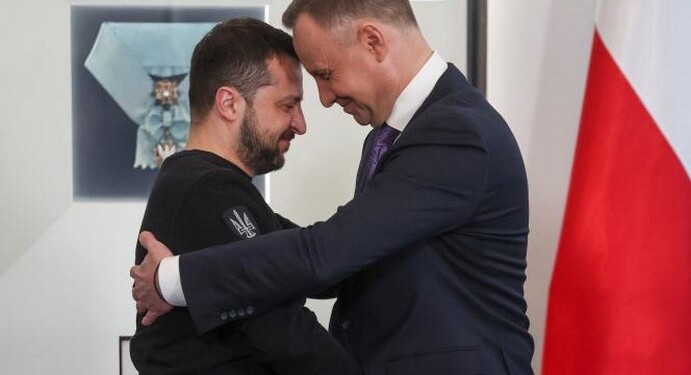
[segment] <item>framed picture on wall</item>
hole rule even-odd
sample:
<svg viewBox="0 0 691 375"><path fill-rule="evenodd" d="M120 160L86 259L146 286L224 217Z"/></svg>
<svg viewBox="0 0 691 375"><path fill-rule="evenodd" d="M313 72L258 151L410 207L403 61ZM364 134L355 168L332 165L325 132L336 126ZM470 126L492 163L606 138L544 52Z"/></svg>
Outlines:
<svg viewBox="0 0 691 375"><path fill-rule="evenodd" d="M265 20L265 6L212 8L188 7L71 6L73 147L73 194L75 200L104 199L143 199L147 197L162 160L185 147L190 120L188 97L187 99L189 63L194 46L216 23L232 18L249 17ZM263 193L264 189L263 178L258 178L256 182Z"/></svg>
<svg viewBox="0 0 691 375"><path fill-rule="evenodd" d="M138 372L134 366L131 360L129 348L130 344L131 336L119 336L119 375L138 375Z"/></svg>

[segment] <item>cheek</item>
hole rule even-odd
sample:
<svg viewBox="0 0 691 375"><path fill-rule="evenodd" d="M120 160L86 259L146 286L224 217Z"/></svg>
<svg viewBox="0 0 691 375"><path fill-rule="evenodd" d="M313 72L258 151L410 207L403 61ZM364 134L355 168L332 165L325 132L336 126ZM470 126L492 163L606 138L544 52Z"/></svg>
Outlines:
<svg viewBox="0 0 691 375"><path fill-rule="evenodd" d="M261 112L257 112L257 124L258 132L263 135L269 135L275 133L277 128L279 127L278 125L280 117L280 111L271 108L261 110Z"/></svg>
<svg viewBox="0 0 691 375"><path fill-rule="evenodd" d="M347 81L349 87L356 97L357 102L369 103L376 94L378 90L376 77L372 76L367 70L363 69L362 71L356 74L352 74Z"/></svg>
<svg viewBox="0 0 691 375"><path fill-rule="evenodd" d="M340 79L331 83L331 90L337 97L349 99L361 104L366 103L366 95L368 88L365 84L364 80L359 80L357 76Z"/></svg>
<svg viewBox="0 0 691 375"><path fill-rule="evenodd" d="M291 127L291 122L292 118L290 114L288 114L281 110L279 110L272 115L270 119L265 123L267 125L264 130L267 135L274 140L280 139L286 131L287 132Z"/></svg>
<svg viewBox="0 0 691 375"><path fill-rule="evenodd" d="M358 96L363 100L372 99L379 90L379 80L378 73L372 70L372 68L366 64L360 64L349 71L348 77L346 81L349 86L354 92L358 93Z"/></svg>

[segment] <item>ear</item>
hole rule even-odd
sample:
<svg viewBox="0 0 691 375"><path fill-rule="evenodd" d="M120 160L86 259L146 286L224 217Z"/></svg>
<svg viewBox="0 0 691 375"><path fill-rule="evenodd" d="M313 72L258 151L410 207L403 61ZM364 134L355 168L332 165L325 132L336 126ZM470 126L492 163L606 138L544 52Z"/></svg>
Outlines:
<svg viewBox="0 0 691 375"><path fill-rule="evenodd" d="M384 34L379 26L371 23L364 23L358 29L358 42L362 45L376 58L377 62L382 62L385 58L388 52L388 48Z"/></svg>
<svg viewBox="0 0 691 375"><path fill-rule="evenodd" d="M229 121L235 121L239 119L245 104L244 97L235 89L231 87L223 86L216 91L215 100L215 109L221 117Z"/></svg>

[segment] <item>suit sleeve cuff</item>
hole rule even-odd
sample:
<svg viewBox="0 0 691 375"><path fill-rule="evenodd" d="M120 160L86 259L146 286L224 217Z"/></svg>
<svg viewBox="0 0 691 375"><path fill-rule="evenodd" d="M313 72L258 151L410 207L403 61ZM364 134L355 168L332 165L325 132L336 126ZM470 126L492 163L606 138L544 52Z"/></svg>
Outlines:
<svg viewBox="0 0 691 375"><path fill-rule="evenodd" d="M165 301L171 305L176 306L183 307L187 306L186 300L182 288L179 270L179 256L174 256L172 257L164 258L159 265L158 274L158 281L161 294Z"/></svg>

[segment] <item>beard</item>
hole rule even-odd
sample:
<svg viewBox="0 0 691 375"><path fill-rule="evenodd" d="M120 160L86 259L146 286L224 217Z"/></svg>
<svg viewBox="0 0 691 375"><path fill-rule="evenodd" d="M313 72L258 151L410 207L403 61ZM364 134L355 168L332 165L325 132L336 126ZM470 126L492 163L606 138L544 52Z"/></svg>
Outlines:
<svg viewBox="0 0 691 375"><path fill-rule="evenodd" d="M281 137L274 140L267 135L263 136L258 132L258 121L254 109L249 105L241 125L240 134L240 142L238 154L243 163L249 168L253 170L256 175L264 174L281 168L285 164L285 159L283 154L278 147L278 142L280 138L287 137L292 138L293 134L282 134Z"/></svg>

